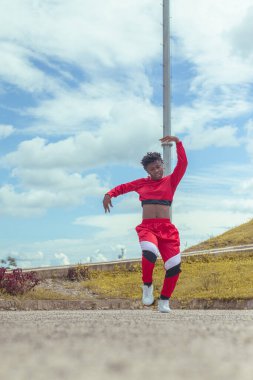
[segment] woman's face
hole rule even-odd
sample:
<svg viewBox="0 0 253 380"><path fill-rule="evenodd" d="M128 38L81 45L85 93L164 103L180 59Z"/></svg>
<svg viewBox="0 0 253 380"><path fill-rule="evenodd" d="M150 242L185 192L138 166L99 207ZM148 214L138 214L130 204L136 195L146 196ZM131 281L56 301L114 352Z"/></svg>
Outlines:
<svg viewBox="0 0 253 380"><path fill-rule="evenodd" d="M160 180L163 176L163 165L162 161L158 160L155 161L151 163L146 166L146 170L150 176L152 180Z"/></svg>

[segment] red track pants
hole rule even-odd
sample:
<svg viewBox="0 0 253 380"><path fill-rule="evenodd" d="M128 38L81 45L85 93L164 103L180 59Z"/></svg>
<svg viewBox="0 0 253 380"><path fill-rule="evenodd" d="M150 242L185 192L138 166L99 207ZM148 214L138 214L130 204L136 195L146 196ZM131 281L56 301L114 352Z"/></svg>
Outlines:
<svg viewBox="0 0 253 380"><path fill-rule="evenodd" d="M150 219L143 219L142 223L135 228L138 235L141 247L143 252L149 252L153 257L157 257L160 253L163 260L166 273L161 293L161 297L170 298L174 290L179 277L181 260L180 247L180 242L178 230L176 228L167 218L154 218ZM144 283L151 283L153 271L155 264L154 260L147 259L148 255L142 257L142 279Z"/></svg>

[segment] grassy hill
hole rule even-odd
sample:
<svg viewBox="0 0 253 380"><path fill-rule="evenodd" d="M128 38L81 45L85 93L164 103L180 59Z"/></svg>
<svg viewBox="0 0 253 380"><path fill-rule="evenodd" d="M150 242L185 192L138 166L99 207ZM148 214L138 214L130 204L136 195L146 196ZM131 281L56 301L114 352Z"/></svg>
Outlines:
<svg viewBox="0 0 253 380"><path fill-rule="evenodd" d="M220 235L211 238L205 241L193 246L187 248L184 252L190 251L210 249L214 248L218 248L232 246L249 244L253 244L253 219L248 222L233 228Z"/></svg>

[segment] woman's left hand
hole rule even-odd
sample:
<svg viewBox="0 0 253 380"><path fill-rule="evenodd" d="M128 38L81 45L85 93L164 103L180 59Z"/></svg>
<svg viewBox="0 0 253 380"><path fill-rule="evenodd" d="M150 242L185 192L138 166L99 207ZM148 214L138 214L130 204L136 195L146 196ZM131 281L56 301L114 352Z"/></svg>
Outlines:
<svg viewBox="0 0 253 380"><path fill-rule="evenodd" d="M166 145L169 144L169 143L174 141L176 143L180 141L178 138L179 137L173 136L167 135L169 136L166 136L160 139L162 145Z"/></svg>

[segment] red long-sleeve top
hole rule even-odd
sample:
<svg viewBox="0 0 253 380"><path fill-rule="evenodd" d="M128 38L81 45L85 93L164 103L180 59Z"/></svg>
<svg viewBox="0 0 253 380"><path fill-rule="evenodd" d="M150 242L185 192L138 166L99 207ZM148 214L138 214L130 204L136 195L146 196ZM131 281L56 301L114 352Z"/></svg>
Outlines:
<svg viewBox="0 0 253 380"><path fill-rule="evenodd" d="M175 191L186 170L187 166L187 159L185 151L183 145L181 141L176 143L177 157L177 163L172 174L166 176L159 180L153 180L149 177L145 178L141 178L124 184L119 185L107 192L111 197L116 197L123 194L134 191L138 193L140 201L151 200L167 200L172 202Z"/></svg>

